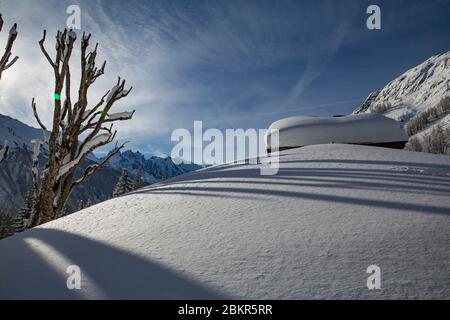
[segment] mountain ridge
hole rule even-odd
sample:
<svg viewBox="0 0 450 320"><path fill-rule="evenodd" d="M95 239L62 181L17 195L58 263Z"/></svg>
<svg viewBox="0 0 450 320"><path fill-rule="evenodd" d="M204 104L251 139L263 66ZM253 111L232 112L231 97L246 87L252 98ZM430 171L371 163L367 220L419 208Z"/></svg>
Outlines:
<svg viewBox="0 0 450 320"><path fill-rule="evenodd" d="M353 111L354 114L374 111L373 108L378 105L386 105L385 115L392 118L399 120L409 119L416 114L436 105L442 98L450 95L450 51L440 54L434 55L418 65L409 69L388 83L380 90L372 92L361 106L357 108Z"/></svg>
<svg viewBox="0 0 450 320"><path fill-rule="evenodd" d="M138 151L134 152L130 150L126 150L126 151L118 153L109 160L107 166L117 170L127 169L132 177L142 168L145 179L149 182L154 183L169 178L202 168L200 165L189 163L182 163L176 164L171 157L164 158L156 156L152 156L148 158Z"/></svg>

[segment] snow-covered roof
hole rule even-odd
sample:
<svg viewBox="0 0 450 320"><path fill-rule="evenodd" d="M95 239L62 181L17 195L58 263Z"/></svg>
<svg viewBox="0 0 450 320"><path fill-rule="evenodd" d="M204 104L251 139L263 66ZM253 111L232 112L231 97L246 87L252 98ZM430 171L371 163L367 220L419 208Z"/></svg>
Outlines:
<svg viewBox="0 0 450 320"><path fill-rule="evenodd" d="M279 120L270 125L266 140L267 147L271 149L271 129L276 129L279 133L279 147L297 147L316 144L337 143L379 143L407 141L407 137L400 123L397 121L379 114L356 114L347 116L335 117L296 116Z"/></svg>
<svg viewBox="0 0 450 320"><path fill-rule="evenodd" d="M328 144L281 151L279 173L273 176L261 176L259 164L222 165L204 169L141 189L132 194L110 200L33 229L0 241L0 299L11 298L211 298L222 297L254 299L358 298L372 299L385 298L400 299L433 298L450 299L450 241L450 157L446 156L354 145ZM67 290L66 281L71 274L66 273L68 265L79 265L81 273L81 290ZM366 285L368 277L367 268L375 264L381 268L381 290L369 290Z"/></svg>

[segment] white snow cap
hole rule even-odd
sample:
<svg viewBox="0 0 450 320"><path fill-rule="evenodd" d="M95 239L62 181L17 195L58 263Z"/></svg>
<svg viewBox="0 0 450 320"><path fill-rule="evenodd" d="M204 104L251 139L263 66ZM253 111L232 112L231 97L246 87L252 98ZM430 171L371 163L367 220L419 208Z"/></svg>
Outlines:
<svg viewBox="0 0 450 320"><path fill-rule="evenodd" d="M103 144L108 142L112 135L108 133L103 133L105 134L100 134L96 136L91 140L87 142L79 152L78 156L73 160L69 162L68 162L60 168L58 178L60 178L67 173L73 168L79 164L83 159L97 147Z"/></svg>
<svg viewBox="0 0 450 320"><path fill-rule="evenodd" d="M118 112L120 113L116 113L108 115L108 119L111 120L116 120L126 118L132 117L132 116L134 112Z"/></svg>
<svg viewBox="0 0 450 320"><path fill-rule="evenodd" d="M358 114L339 117L328 117L298 116L282 119L275 122L270 126L266 137L266 143L268 148L270 148L271 129L278 130L279 134L279 147L295 147L318 144L335 143L373 143L396 142L407 141L407 137L399 122L395 120L379 114Z"/></svg>
<svg viewBox="0 0 450 320"><path fill-rule="evenodd" d="M39 161L38 160L41 150L41 148L44 143L41 139L35 139L31 140L31 142L33 145L34 146L33 151L33 162Z"/></svg>
<svg viewBox="0 0 450 320"><path fill-rule="evenodd" d="M11 29L10 28L9 34L10 36L17 35L17 26L15 23Z"/></svg>
<svg viewBox="0 0 450 320"><path fill-rule="evenodd" d="M76 32L71 29L68 32L66 40L66 43L69 43L72 39L75 40L76 40L77 37Z"/></svg>
<svg viewBox="0 0 450 320"><path fill-rule="evenodd" d="M114 96L119 89L120 87L119 85L115 85L111 90L107 97L107 102L109 102Z"/></svg>

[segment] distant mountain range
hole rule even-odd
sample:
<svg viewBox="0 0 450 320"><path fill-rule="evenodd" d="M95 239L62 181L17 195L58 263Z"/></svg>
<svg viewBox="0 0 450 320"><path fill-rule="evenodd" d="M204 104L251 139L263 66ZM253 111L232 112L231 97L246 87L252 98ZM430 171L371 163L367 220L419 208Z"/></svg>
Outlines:
<svg viewBox="0 0 450 320"><path fill-rule="evenodd" d="M143 154L138 151L134 152L128 150L118 154L110 159L108 163L109 167L118 170L127 169L132 177L141 169L143 170L144 176L148 182L152 183L186 173L201 168L201 166L190 163L185 163L175 164L171 157L164 158L153 156L148 159L145 158Z"/></svg>
<svg viewBox="0 0 450 320"><path fill-rule="evenodd" d="M166 158L154 157L147 159L139 152L126 151L113 157L108 164L89 179L85 184L74 191L67 206L66 213L77 211L81 200L94 204L111 198L113 189L119 178L123 169L127 169L132 178L141 167L148 182L152 183L198 169L200 166L193 164L175 164L170 157ZM23 198L31 183L31 162L32 152L30 140L38 138L42 139L42 130L31 127L15 119L0 114L0 146L6 140L10 148L9 154L5 161L0 165L0 211L13 215L23 205ZM80 171L98 159L92 156L83 162ZM40 160L42 167L45 163L45 151Z"/></svg>

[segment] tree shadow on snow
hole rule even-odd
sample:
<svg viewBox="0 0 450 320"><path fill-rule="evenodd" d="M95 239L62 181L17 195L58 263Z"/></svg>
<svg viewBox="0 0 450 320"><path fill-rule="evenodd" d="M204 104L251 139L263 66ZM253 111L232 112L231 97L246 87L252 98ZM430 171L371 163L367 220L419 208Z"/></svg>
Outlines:
<svg viewBox="0 0 450 320"><path fill-rule="evenodd" d="M95 298L118 299L216 299L221 298L217 293L203 285L196 282L187 276L170 269L158 262L143 258L116 247L78 235L55 229L35 228L1 242L0 249L1 255L7 260L8 266L2 266L2 270L11 270L15 275L20 274L20 278L15 276L11 278L17 282L10 282L6 279L1 278L8 275L4 273L0 279L0 297L7 299L79 299L85 297L86 291L83 290L83 280L81 290L68 290L66 283L69 274L65 273L68 265L72 264L80 267L82 279L92 281L94 286L89 286L89 297L92 297L92 287L96 290ZM41 250L45 250L45 257L49 257L48 251L54 251L68 262L63 269L56 270L51 261L44 260ZM30 239L34 239L43 244L44 249L37 250L26 241Z"/></svg>
<svg viewBox="0 0 450 320"><path fill-rule="evenodd" d="M412 167L424 167L437 169L444 170L450 173L450 165L426 163L416 162L390 161L392 160L363 160L353 159L349 160L345 159L315 159L313 160L293 160L283 161L283 163L332 163L336 164L340 163L343 164L351 164L353 165L358 164L379 165L398 166L407 167L405 166Z"/></svg>
<svg viewBox="0 0 450 320"><path fill-rule="evenodd" d="M214 170L205 170L200 173L193 173L188 176L180 177L169 182L151 186L133 193L138 194L170 194L191 196L226 197L238 197L255 198L263 196L274 196L331 202L367 206L413 212L422 212L440 214L450 214L450 207L441 206L430 203L423 203L419 205L413 203L387 200L378 198L376 193L368 192L365 198L353 196L334 194L330 194L330 189L341 189L378 191L404 193L420 196L426 194L441 196L450 196L450 177L398 171L380 168L374 169L370 168L314 167L294 168L284 167L287 162L281 162L279 172L272 176L261 176L259 165L251 165L227 168L218 172ZM362 164L376 164L406 166L414 163L409 163L390 161L363 161ZM344 160L318 160L318 162L335 163L348 163ZM450 166L441 165L429 166L441 170L450 170ZM285 190L282 186L291 186L290 190ZM254 185L261 185L265 188L255 188ZM305 162L301 160L291 162L293 163ZM413 164L417 166L421 166L418 162ZM317 161L304 161L313 163ZM302 187L306 189L295 190ZM321 188L324 192L320 192Z"/></svg>

